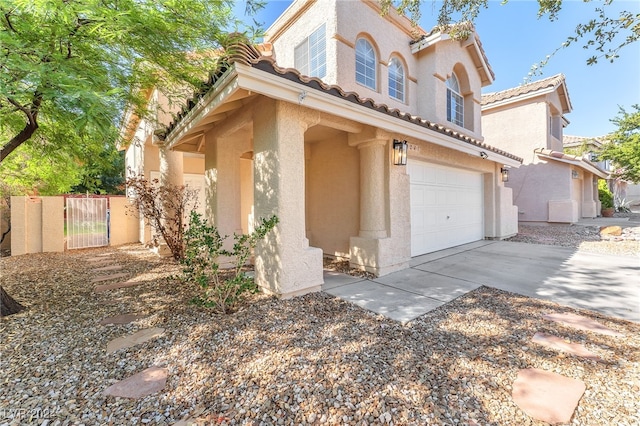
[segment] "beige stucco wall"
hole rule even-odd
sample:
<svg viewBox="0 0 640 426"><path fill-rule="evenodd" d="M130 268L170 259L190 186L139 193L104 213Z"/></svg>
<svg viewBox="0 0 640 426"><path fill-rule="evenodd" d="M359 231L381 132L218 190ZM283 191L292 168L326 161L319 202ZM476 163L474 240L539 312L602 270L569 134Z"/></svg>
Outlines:
<svg viewBox="0 0 640 426"><path fill-rule="evenodd" d="M306 221L307 237L311 246L321 248L325 254L341 257L349 255L349 237L357 235L359 228L359 153L357 149L348 145L347 135L342 133L329 139L306 145L306 179L307 183L306 192Z"/></svg>
<svg viewBox="0 0 640 426"><path fill-rule="evenodd" d="M538 148L546 148L548 133L547 105L542 99L528 103L512 103L508 107L496 108L484 111L482 117L482 123L485 142L492 146L498 147L508 152L523 158L525 164L532 162L534 158L534 150ZM518 174L521 170L512 170L512 174Z"/></svg>
<svg viewBox="0 0 640 426"><path fill-rule="evenodd" d="M326 75L322 80L329 84L337 84L337 54L336 50L337 40L333 37L336 32L337 24L335 0L317 0L307 9L288 27L284 33L272 34L264 39L268 41L277 35L273 45L278 65L282 67L294 68L295 63L294 56L294 49L306 38L324 23L326 26ZM303 2L299 2L293 6L299 9ZM298 9L293 9L289 13L296 15Z"/></svg>
<svg viewBox="0 0 640 426"><path fill-rule="evenodd" d="M110 219L110 237L109 244L113 246L139 241L139 218L134 214L133 210L129 207L130 203L126 197L109 197Z"/></svg>
<svg viewBox="0 0 640 426"><path fill-rule="evenodd" d="M64 197L11 197L12 234L11 251L13 256L30 253L49 252L59 252L64 251Z"/></svg>

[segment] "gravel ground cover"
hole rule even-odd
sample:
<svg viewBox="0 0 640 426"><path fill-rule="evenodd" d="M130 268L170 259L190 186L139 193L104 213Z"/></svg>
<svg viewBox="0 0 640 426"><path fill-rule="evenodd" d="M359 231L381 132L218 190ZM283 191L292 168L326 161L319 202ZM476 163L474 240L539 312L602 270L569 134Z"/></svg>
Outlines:
<svg viewBox="0 0 640 426"><path fill-rule="evenodd" d="M198 424L259 424L542 425L522 412L511 400L512 385L520 368L539 368L584 381L586 389L572 420L573 425L640 425L640 324L484 287L455 300L404 326L321 292L283 301L256 294L244 308L230 316L219 316L187 303L196 293L196 288L178 284L171 278L180 268L170 260L158 258L137 245L120 247L0 258L0 284L29 309L0 321L0 425L118 425L139 424L168 425L190 416ZM155 364L169 369L167 385L162 392L136 400L102 396L102 392L109 386ZM90 279L96 275L87 259L106 253L141 285L95 294ZM624 338L579 331L542 318L542 314L577 312L624 334ZM558 335L573 343L582 343L604 361L589 360L558 352L530 342L536 332ZM165 328L165 335L134 347L106 354L108 341L150 326ZM147 314L146 318L124 325L98 325L103 318L126 313Z"/></svg>

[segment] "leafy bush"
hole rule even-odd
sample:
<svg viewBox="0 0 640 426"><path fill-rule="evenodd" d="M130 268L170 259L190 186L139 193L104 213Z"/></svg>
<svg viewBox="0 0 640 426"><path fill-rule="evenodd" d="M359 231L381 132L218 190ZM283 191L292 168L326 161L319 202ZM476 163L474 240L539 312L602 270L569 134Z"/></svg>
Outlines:
<svg viewBox="0 0 640 426"><path fill-rule="evenodd" d="M219 313L229 313L234 311L246 293L255 293L258 289L252 276L247 275L243 269L253 249L259 240L263 239L275 226L278 222L277 216L273 216L269 219L263 219L251 234L233 234L234 241L233 248L229 250L223 248L224 242L228 236L221 237L216 227L208 225L197 212L191 212L190 225L184 235L185 247L185 255L181 262L183 266L183 274L181 278L184 282L196 283L202 290L202 294L192 300L196 304L212 308ZM222 269L219 263L220 257L227 257L234 266L229 269Z"/></svg>
<svg viewBox="0 0 640 426"><path fill-rule="evenodd" d="M614 206L613 199L613 195L609 189L605 180L598 180L598 191L602 209L609 208L613 208Z"/></svg>
<svg viewBox="0 0 640 426"><path fill-rule="evenodd" d="M151 225L155 232L159 233L171 252L174 259L180 261L184 256L184 238L186 211L197 208L197 202L198 190L187 187L183 185L161 184L158 179L148 180L142 175L127 178L126 183L132 206L148 225Z"/></svg>

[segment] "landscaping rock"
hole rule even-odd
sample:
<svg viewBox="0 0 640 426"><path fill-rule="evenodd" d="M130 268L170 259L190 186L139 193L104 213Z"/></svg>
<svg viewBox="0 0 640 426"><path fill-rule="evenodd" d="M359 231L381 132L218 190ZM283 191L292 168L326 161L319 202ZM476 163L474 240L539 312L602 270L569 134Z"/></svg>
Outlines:
<svg viewBox="0 0 640 426"><path fill-rule="evenodd" d="M94 288L94 292L99 293L101 293L110 290L124 288L128 287L132 287L140 284L140 282L132 281L127 281L125 282L121 282L110 284L99 285Z"/></svg>
<svg viewBox="0 0 640 426"><path fill-rule="evenodd" d="M618 226L604 226L600 228L600 235L603 236L608 236L606 235L613 236L621 236L622 234L622 227Z"/></svg>
<svg viewBox="0 0 640 426"><path fill-rule="evenodd" d="M90 282L93 283L105 281L127 277L129 275L126 273L119 273L117 274L103 275L94 277Z"/></svg>
<svg viewBox="0 0 640 426"><path fill-rule="evenodd" d="M110 271L121 270L123 266L119 265L111 265L109 266L100 267L92 270L94 271L92 272L103 272Z"/></svg>
<svg viewBox="0 0 640 426"><path fill-rule="evenodd" d="M100 321L99 325L120 324L126 324L148 317L143 314L134 314L130 313L128 314L124 314L108 317Z"/></svg>

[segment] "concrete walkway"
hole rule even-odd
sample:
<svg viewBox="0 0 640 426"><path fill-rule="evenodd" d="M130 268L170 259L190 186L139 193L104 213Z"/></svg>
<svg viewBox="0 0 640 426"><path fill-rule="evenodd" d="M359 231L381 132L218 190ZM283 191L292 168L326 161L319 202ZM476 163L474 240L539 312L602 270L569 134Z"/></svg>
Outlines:
<svg viewBox="0 0 640 426"><path fill-rule="evenodd" d="M630 256L612 256L578 251L570 248L502 241L480 241L413 258L408 269L370 280L350 276L325 270L325 292L357 304L362 307L401 322L407 322L482 285L518 293L527 296L550 300L560 304L597 311L612 316L640 322L640 257Z"/></svg>

